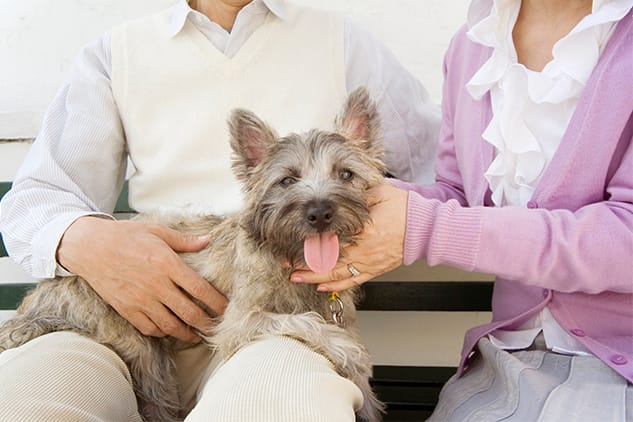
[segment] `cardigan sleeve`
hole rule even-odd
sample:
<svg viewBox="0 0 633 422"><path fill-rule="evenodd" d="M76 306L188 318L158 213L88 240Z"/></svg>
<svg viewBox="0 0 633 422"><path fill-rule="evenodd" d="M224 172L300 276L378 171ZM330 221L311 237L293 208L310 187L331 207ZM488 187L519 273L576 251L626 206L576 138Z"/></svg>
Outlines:
<svg viewBox="0 0 633 422"><path fill-rule="evenodd" d="M625 200L613 198L585 206L574 212L562 209L551 210L514 207L464 207L454 200L443 202L436 199L427 199L412 190L409 197L405 250L405 265L425 257L429 265L450 265L464 270L494 274L499 277L533 286L564 292L582 292L592 294L608 291L633 294L633 204ZM633 186L629 183L628 188L618 187L622 193L633 197ZM632 151L629 152L627 171L633 175Z"/></svg>

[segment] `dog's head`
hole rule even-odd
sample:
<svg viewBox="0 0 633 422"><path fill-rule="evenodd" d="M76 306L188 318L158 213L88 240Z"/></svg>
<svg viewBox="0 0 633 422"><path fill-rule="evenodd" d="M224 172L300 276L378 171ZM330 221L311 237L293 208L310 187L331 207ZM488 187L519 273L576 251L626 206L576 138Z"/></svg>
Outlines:
<svg viewBox="0 0 633 422"><path fill-rule="evenodd" d="M341 246L352 243L369 218L368 189L381 183L385 171L378 116L375 105L364 88L359 88L349 95L340 114L336 119L334 131L314 129L302 134L292 134L282 137L250 111L238 109L233 111L229 119L234 172L243 185L246 203L242 221L243 226L258 245L269 250L279 258L286 258L295 264L306 263L314 272L326 272L333 268L338 258Z"/></svg>

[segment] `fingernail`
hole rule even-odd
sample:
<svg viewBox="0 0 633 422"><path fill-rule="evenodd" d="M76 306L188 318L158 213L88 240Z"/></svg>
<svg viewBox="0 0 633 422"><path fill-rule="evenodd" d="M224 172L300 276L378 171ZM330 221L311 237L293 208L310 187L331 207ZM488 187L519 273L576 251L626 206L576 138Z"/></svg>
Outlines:
<svg viewBox="0 0 633 422"><path fill-rule="evenodd" d="M319 285L317 288L317 291L320 292L327 292L328 290L326 286Z"/></svg>
<svg viewBox="0 0 633 422"><path fill-rule="evenodd" d="M303 279L301 277L297 276L291 276L290 281L295 283L299 283L303 282Z"/></svg>

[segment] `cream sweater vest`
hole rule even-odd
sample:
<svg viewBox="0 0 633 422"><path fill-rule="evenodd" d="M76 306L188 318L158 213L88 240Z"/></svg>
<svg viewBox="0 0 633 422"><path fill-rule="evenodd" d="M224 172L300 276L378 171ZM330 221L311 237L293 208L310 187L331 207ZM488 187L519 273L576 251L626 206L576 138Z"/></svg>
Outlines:
<svg viewBox="0 0 633 422"><path fill-rule="evenodd" d="M166 12L118 26L112 31L112 79L113 93L119 109L128 144L129 154L135 170L130 179L129 204L138 211L187 207L191 210L218 213L231 212L242 204L240 189L230 169L230 152L227 119L230 110L236 107L248 108L265 120L281 135L291 132L302 132L314 127L330 128L346 96L343 51L343 25L341 17L288 5L288 20L282 20L269 13L268 17L233 58L229 59L219 51L188 21L181 32L172 37L168 35L168 16Z"/></svg>

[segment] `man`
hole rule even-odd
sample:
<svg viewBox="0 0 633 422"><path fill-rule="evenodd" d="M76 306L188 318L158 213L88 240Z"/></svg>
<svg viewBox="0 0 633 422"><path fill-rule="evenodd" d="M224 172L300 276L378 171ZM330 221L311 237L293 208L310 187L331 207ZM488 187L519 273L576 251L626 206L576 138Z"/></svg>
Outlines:
<svg viewBox="0 0 633 422"><path fill-rule="evenodd" d="M110 214L123 182L128 156L134 168L130 178L130 205L139 211L183 207L210 212L229 212L240 206L239 188L230 173L226 121L229 109L239 106L253 110L282 132L330 126L348 91L365 84L379 105L390 172L398 177L419 182L430 177L440 115L421 85L372 37L341 17L293 6L282 0L214 0L181 2L164 12L116 27L82 52L68 80L48 111L41 133L1 205L0 226L10 254L34 277L74 274L82 276L100 296L145 335L171 336L194 343L199 340L193 329L205 330L210 317L185 296L182 289L221 314L227 300L182 262L176 252L196 251L205 246L210 239L189 239L161 225L130 221L115 221ZM251 344L219 367L219 358L200 345L178 355L184 407L192 409L189 420L212 417L216 420L354 420L354 410L362 404L360 393L353 384L337 375L322 356L289 339L271 339ZM0 354L0 377L13 380L0 387L0 415L12 419L60 419L139 420L126 367L109 349L72 333L53 333ZM290 383L281 369L293 367Z"/></svg>

